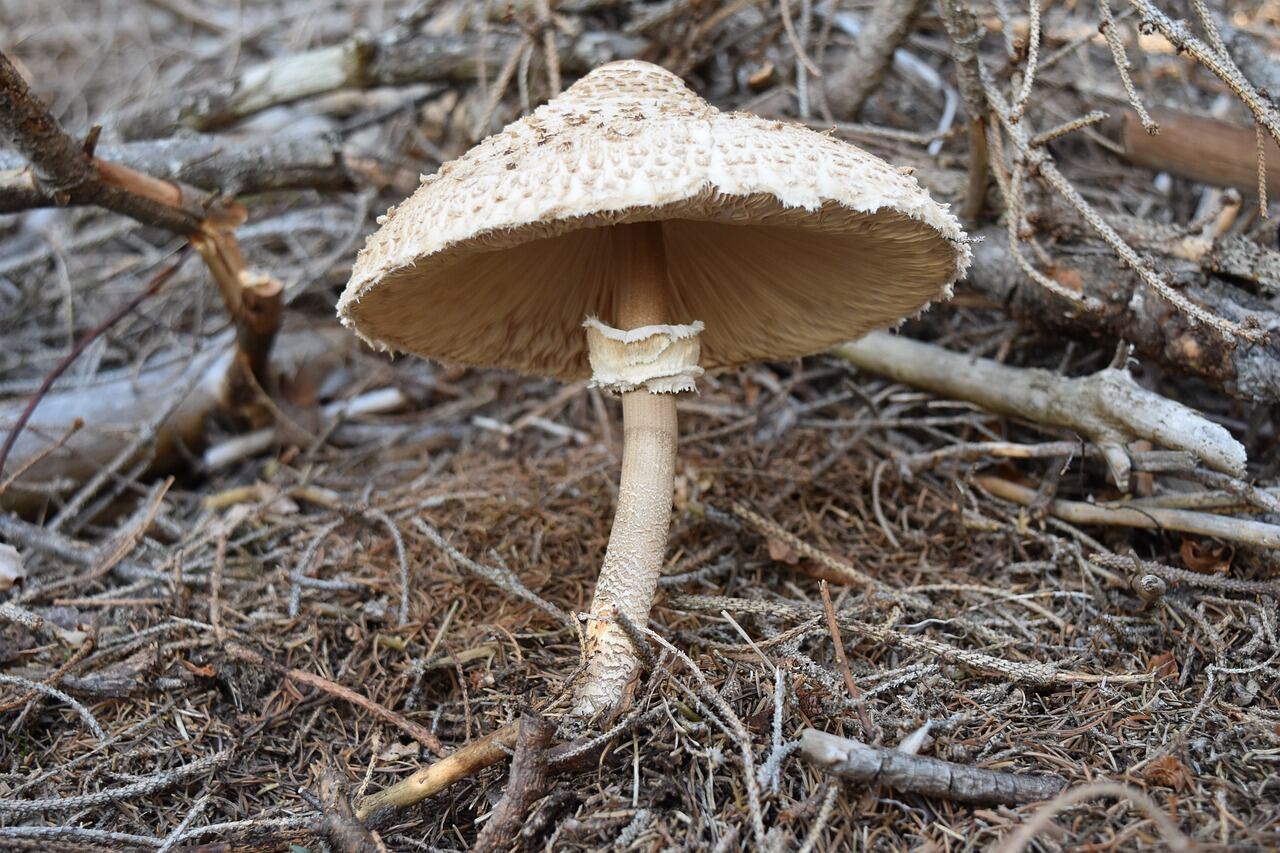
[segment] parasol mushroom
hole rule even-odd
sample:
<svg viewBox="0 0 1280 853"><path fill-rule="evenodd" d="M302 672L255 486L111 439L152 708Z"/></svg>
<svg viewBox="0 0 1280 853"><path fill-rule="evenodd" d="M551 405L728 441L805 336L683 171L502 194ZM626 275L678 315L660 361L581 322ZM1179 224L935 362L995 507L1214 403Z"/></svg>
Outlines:
<svg viewBox="0 0 1280 853"><path fill-rule="evenodd" d="M390 210L359 256L337 310L342 321L374 345L456 363L504 368L568 381L585 378L622 396L624 447L616 513L587 626L588 668L576 688L575 717L610 716L626 704L638 660L616 613L645 625L662 565L671 514L676 445L676 395L693 391L703 370L806 355L897 322L948 292L970 261L960 224L906 173L842 141L794 125L716 110L688 89L678 77L647 62L623 61L597 68L559 96L442 167L397 209Z"/></svg>

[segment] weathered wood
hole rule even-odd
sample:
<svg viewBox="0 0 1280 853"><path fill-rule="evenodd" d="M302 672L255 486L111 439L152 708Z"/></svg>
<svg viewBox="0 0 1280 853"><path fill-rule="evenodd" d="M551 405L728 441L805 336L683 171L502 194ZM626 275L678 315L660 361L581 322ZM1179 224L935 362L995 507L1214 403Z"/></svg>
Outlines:
<svg viewBox="0 0 1280 853"><path fill-rule="evenodd" d="M85 425L60 448L36 463L0 497L1 507L26 512L54 495L63 494L84 482L152 427L155 432L144 449L149 458L146 467L150 475L177 470L204 445L207 420L217 412L225 411L235 390L234 349L224 340L191 359L177 360L135 374L129 371L81 387L64 387L45 396L10 453L9 468L17 470L62 435L78 417ZM339 329L324 334L313 330L298 330L281 335L273 367L277 374L290 375L304 367L321 370L344 357L347 342ZM25 399L0 404L0 435L7 432L25 406Z"/></svg>
<svg viewBox="0 0 1280 853"><path fill-rule="evenodd" d="M545 794L548 780L548 755L555 727L535 712L529 711L522 716L509 778L502 797L479 834L472 848L473 853L495 853L509 849L533 804Z"/></svg>
<svg viewBox="0 0 1280 853"><path fill-rule="evenodd" d="M1117 134L1127 159L1135 164L1214 186L1233 187L1247 193L1257 193L1258 179L1256 134L1253 128L1168 108L1154 108L1149 111L1161 129L1156 135L1147 134L1136 116L1126 111L1120 120ZM1266 142L1266 169L1268 193L1273 197L1280 194L1280 148L1269 137Z"/></svg>
<svg viewBox="0 0 1280 853"><path fill-rule="evenodd" d="M1011 257L1004 228L988 228L974 235L983 239L973 247L973 264L960 291L976 291L1004 308L1023 323L1052 332L1131 343L1140 357L1172 372L1197 377L1235 397L1267 404L1280 401L1280 314L1265 299L1206 273L1200 265L1184 264L1172 277L1187 298L1199 303L1216 314L1240 323L1251 322L1272 333L1270 342L1261 344L1233 343L1214 330L1193 321L1168 302L1153 293L1112 255L1090 251L1071 252L1071 246L1055 247L1056 266L1045 271L1067 287L1078 288L1101 304L1100 311L1084 313L1030 280Z"/></svg>
<svg viewBox="0 0 1280 853"><path fill-rule="evenodd" d="M892 63L894 52L911 31L918 15L925 4L923 0L878 0L864 19L854 49L850 51L839 70L831 74L826 82L825 91L828 105L834 115L841 118L856 118L866 100L880 88Z"/></svg>
<svg viewBox="0 0 1280 853"><path fill-rule="evenodd" d="M1065 787L1065 781L1059 777L1002 772L967 766L935 758L919 756L868 745L853 739L843 738L813 729L805 729L801 735L801 752L805 759L828 772L850 782L868 785L882 785L897 791L980 805L1019 804L1050 799Z"/></svg>
<svg viewBox="0 0 1280 853"><path fill-rule="evenodd" d="M1012 367L884 332L875 332L858 341L834 347L833 352L857 366L948 397L967 400L993 412L1073 430L1096 444L1102 451L1118 485L1126 489L1132 466L1125 445L1139 437L1170 449L1190 452L1211 468L1242 477L1246 462L1245 448L1225 429L1186 406L1140 387L1125 370L1108 368L1085 377L1068 378L1044 369Z"/></svg>
<svg viewBox="0 0 1280 853"><path fill-rule="evenodd" d="M177 138L98 146L95 153L102 160L159 178L230 196L291 189L350 190L354 185L354 175L345 161L343 148L331 139L240 140L194 134ZM0 152L0 214L56 204L58 199L39 185L25 158L9 152Z"/></svg>
<svg viewBox="0 0 1280 853"><path fill-rule="evenodd" d="M470 81L480 76L482 63L486 72L494 75L519 44L520 35L491 31L483 35L447 36L414 35L378 39L356 36L341 44L288 56L246 69L234 78L181 89L117 113L107 124L125 139L155 139L190 130L207 131L225 127L265 109L348 88L362 89L378 86L403 86L417 83ZM558 46L565 71L581 71L610 60L634 57L644 48L646 41L613 33L585 33L576 38L559 37Z"/></svg>

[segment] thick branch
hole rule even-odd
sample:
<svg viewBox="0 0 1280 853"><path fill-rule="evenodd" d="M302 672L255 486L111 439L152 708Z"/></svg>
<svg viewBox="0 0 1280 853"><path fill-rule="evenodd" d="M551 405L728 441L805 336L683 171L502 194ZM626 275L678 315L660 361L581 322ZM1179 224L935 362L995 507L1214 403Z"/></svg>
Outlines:
<svg viewBox="0 0 1280 853"><path fill-rule="evenodd" d="M215 413L229 410L235 389L234 354L223 342L184 360L176 360L140 372L124 371L86 386L54 391L41 400L26 430L19 434L6 467L14 472L35 459L35 463L0 497L0 506L24 512L86 481L132 445L138 445L138 456L147 455L149 475L173 472L205 444L206 421ZM322 376L344 357L347 337L336 328L332 332L304 329L283 334L276 348L272 376L290 376L304 366ZM0 437L10 432L27 401L0 404ZM54 451L38 458L79 417L85 425Z"/></svg>
<svg viewBox="0 0 1280 853"><path fill-rule="evenodd" d="M866 100L879 89L892 63L893 53L910 32L924 4L924 0L879 0L864 21L858 36L857 43L838 72L830 77L826 86L826 97L832 113L838 117L856 118Z"/></svg>
<svg viewBox="0 0 1280 853"><path fill-rule="evenodd" d="M1131 163L1207 184L1235 188L1247 193L1256 193L1258 186L1257 148L1255 129L1177 110L1159 108L1150 110L1151 116L1160 125L1160 134L1152 135L1145 131L1136 117L1127 113L1119 120L1118 137L1126 157ZM1266 169L1267 191L1273 197L1280 196L1280 149L1274 140L1268 139L1266 149Z"/></svg>
<svg viewBox="0 0 1280 853"><path fill-rule="evenodd" d="M29 192L44 194L59 204L93 204L127 215L141 222L184 235L191 235L199 230L202 218L198 213L183 206L177 206L155 197L158 188L147 186L145 177L130 170L104 171L83 147L67 134L39 100L7 57L0 53L0 134L33 165ZM0 185L11 190L11 180ZM178 189L178 199L185 201Z"/></svg>
<svg viewBox="0 0 1280 853"><path fill-rule="evenodd" d="M945 396L972 401L987 410L1071 429L1092 441L1103 450L1118 486L1127 487L1131 464L1124 445L1140 437L1167 448L1191 452L1209 466L1236 476L1243 475L1246 461L1244 448L1223 428L1185 406L1140 387L1126 371L1108 368L1086 377L1068 378L1040 369L1010 367L991 360L967 356L881 331L835 349L835 353L861 367Z"/></svg>
<svg viewBox="0 0 1280 853"><path fill-rule="evenodd" d="M244 210L237 205L214 205L214 199L199 191L97 158L77 145L35 96L9 60L0 53L0 128L20 153L31 160L34 170L29 190L51 195L57 203L92 204L130 216L138 221L186 236L203 256L236 323L242 358L234 365L237 373L242 365L259 388L267 385L266 360L280 320L283 286L277 279L247 271L232 230L244 220Z"/></svg>
<svg viewBox="0 0 1280 853"><path fill-rule="evenodd" d="M1263 299L1199 271L1179 275L1180 293L1214 313L1241 323L1252 315L1261 329L1272 331L1271 342L1258 344L1242 342L1234 346L1212 330L1193 321L1166 300L1154 298L1135 274L1111 255L1090 251L1069 255L1058 249L1056 266L1048 272L1065 286L1079 288L1101 306L1096 312L1080 312L1026 277L1012 260L1003 229L985 229L982 241L974 246L974 261L965 284L1006 308L1020 321L1051 331L1086 337L1128 341L1143 358L1175 373L1197 377L1234 396L1264 403L1280 400L1280 315Z"/></svg>
<svg viewBox="0 0 1280 853"><path fill-rule="evenodd" d="M863 784L879 784L900 792L913 793L959 802L985 805L1018 804L1050 799L1066 785L1060 777L1001 772L963 765L935 758L911 755L806 728L801 735L801 753L808 761L847 781Z"/></svg>

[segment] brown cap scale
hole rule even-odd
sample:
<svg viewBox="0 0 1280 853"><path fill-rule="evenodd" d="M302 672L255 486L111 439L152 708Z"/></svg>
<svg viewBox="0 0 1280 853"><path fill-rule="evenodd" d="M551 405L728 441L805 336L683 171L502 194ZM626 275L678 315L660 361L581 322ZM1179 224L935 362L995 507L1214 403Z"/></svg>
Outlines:
<svg viewBox="0 0 1280 853"><path fill-rule="evenodd" d="M853 146L798 126L715 110L665 69L627 60L598 68L553 100L444 166L384 221L360 254L337 310L343 322L377 345L455 363L498 367L567 380L589 377L623 395L625 442L619 505L592 613L603 620L619 610L643 625L660 571L669 521L675 446L675 393L692 389L701 370L806 355L894 323L945 296L969 263L969 251L957 220L904 173ZM579 714L617 711L636 662L623 631L612 621L592 621L590 667L578 691Z"/></svg>

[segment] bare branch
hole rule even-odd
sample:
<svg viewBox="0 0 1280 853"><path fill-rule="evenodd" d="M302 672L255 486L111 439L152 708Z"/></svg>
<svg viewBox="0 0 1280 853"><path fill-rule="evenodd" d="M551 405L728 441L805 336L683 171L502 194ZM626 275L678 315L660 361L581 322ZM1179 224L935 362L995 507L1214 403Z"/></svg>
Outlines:
<svg viewBox="0 0 1280 853"><path fill-rule="evenodd" d="M462 36L433 36L393 32L380 40L357 35L344 43L278 59L247 69L234 78L184 89L116 114L107 125L127 139L165 138L183 130L208 131L228 126L262 110L344 89L395 86L442 81L470 81L498 70L498 59L510 56L525 37L492 31ZM618 34L585 33L575 38L556 36L555 40L564 70L573 73L610 60L635 56L647 42Z"/></svg>
<svg viewBox="0 0 1280 853"><path fill-rule="evenodd" d="M924 4L924 0L878 0L864 21L858 35L856 46L849 54L842 68L830 77L825 87L827 102L833 114L838 117L856 117L866 100L879 89L891 65L894 52L910 32Z"/></svg>
<svg viewBox="0 0 1280 853"><path fill-rule="evenodd" d="M882 747L871 746L854 739L840 737L810 728L801 732L801 753L808 761L847 781L863 784L879 784L899 792L921 794L951 801L986 805L1026 803L1049 799L1058 793L1067 783L1060 777L1002 772L967 766L936 758L913 755Z"/></svg>

